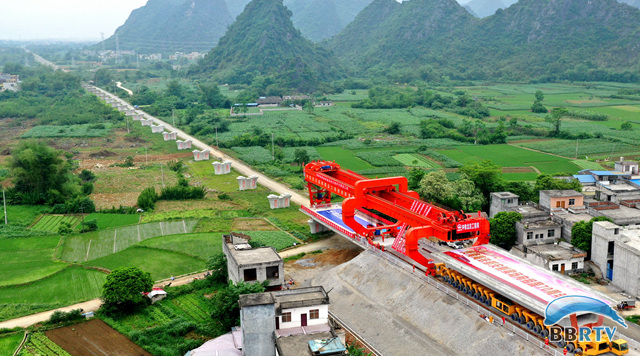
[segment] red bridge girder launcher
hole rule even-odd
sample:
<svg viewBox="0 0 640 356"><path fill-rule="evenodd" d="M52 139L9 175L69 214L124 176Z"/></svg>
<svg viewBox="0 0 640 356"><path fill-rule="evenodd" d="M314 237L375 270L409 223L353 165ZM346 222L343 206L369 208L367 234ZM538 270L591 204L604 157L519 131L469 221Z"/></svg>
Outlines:
<svg viewBox="0 0 640 356"><path fill-rule="evenodd" d="M449 242L475 240L474 246L489 243L490 224L488 220L482 217L480 213L470 214L445 208L420 200L417 193L408 189L408 180L404 177L394 177L370 179L349 170L343 170L336 162L316 161L307 164L304 169L305 179L308 186L311 208L331 204L331 195L335 194L345 198L342 204L342 214L343 222L358 234L371 240L374 236L384 235L397 238L392 247L417 262L426 266L429 262L418 250L418 239L434 237L441 241ZM387 225L363 226L355 220L356 211L380 217L379 221L388 221Z"/></svg>

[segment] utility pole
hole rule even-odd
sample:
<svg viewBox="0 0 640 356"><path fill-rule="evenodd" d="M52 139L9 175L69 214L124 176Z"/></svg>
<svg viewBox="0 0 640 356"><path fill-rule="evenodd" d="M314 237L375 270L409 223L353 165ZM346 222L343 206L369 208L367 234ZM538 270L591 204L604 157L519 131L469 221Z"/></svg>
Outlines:
<svg viewBox="0 0 640 356"><path fill-rule="evenodd" d="M7 215L6 204L5 190L3 188L3 199L4 211L5 225L9 224L8 223Z"/></svg>
<svg viewBox="0 0 640 356"><path fill-rule="evenodd" d="M272 160L275 161L275 154L274 137L274 133L272 133Z"/></svg>
<svg viewBox="0 0 640 356"><path fill-rule="evenodd" d="M163 166L162 161L160 164L161 168L161 172L162 180L163 190L165 187L165 183L164 179Z"/></svg>
<svg viewBox="0 0 640 356"><path fill-rule="evenodd" d="M576 146L575 159L577 159L578 155L578 147L579 139L577 139L576 142Z"/></svg>
<svg viewBox="0 0 640 356"><path fill-rule="evenodd" d="M217 126L215 127L216 139L216 148L219 148L218 135L217 130Z"/></svg>
<svg viewBox="0 0 640 356"><path fill-rule="evenodd" d="M129 124L129 117L128 115L126 116L127 130L128 134L130 133Z"/></svg>
<svg viewBox="0 0 640 356"><path fill-rule="evenodd" d="M172 109L172 117L173 127L176 128L175 123L175 109Z"/></svg>

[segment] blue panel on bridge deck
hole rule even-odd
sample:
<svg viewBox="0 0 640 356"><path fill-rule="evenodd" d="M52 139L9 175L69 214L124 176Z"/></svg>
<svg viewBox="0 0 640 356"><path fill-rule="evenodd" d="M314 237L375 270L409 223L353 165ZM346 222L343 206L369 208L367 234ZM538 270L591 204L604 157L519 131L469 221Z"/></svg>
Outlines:
<svg viewBox="0 0 640 356"><path fill-rule="evenodd" d="M343 222L342 217L342 208L331 208L333 209L321 210L315 210L316 213L337 224L350 232L355 233L352 229ZM368 218L369 222L357 214L354 219L361 225L365 227L372 225L377 225L380 221L376 219L372 218Z"/></svg>

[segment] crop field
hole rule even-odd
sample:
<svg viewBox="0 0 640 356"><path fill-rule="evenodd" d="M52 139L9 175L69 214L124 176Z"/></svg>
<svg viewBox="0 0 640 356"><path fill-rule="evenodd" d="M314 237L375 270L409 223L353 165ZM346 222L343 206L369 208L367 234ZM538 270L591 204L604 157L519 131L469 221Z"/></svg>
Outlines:
<svg viewBox="0 0 640 356"><path fill-rule="evenodd" d="M59 241L59 237L55 236L38 236L36 237L10 238L0 239L0 273L3 277L0 281L0 286L5 286L26 283L40 279L53 274L63 269L68 265L64 263L52 261L54 251Z"/></svg>
<svg viewBox="0 0 640 356"><path fill-rule="evenodd" d="M36 126L21 136L23 138L41 138L64 137L99 137L106 136L111 129L112 124L106 123L104 124L84 124L74 125L58 126L50 125Z"/></svg>
<svg viewBox="0 0 640 356"><path fill-rule="evenodd" d="M29 226L34 223L36 219L40 217L43 214L49 212L50 208L45 206L17 205L7 205L7 220L10 225L25 226Z"/></svg>
<svg viewBox="0 0 640 356"><path fill-rule="evenodd" d="M406 166L412 167L429 168L434 169L438 169L443 168L434 162L429 160L422 156L417 154L410 154L406 153L404 154L399 154L394 156L393 158L401 163Z"/></svg>
<svg viewBox="0 0 640 356"><path fill-rule="evenodd" d="M53 215L44 215L41 219L36 222L31 228L34 230L55 233L57 233L59 228L63 222L69 223L72 228L76 228L75 227L81 220L80 218L75 216Z"/></svg>
<svg viewBox="0 0 640 356"><path fill-rule="evenodd" d="M573 163L582 169L600 170L605 170L599 163L595 162L588 161L582 160L575 160L571 162Z"/></svg>
<svg viewBox="0 0 640 356"><path fill-rule="evenodd" d="M199 347L208 337L199 337L197 328L191 332L187 333L191 328L184 332L179 332L187 325L195 326L200 325L204 326L214 334L224 334L227 330L220 330L216 323L211 324L212 303L200 291L171 299L162 300L135 314L118 319L114 319L102 316L101 318L112 327L136 342L154 355L171 356L181 356L185 353L179 350L189 350ZM167 330L175 330L171 336L164 336L158 332ZM167 348L168 342L173 347Z"/></svg>
<svg viewBox="0 0 640 356"><path fill-rule="evenodd" d="M453 159L462 163L471 163L481 161L487 159L491 160L496 164L503 167L524 167L531 166L535 167L544 173L571 172L579 171L579 167L574 164L568 159L527 150L512 146L502 145L488 145L484 146L467 146L461 147L456 150L445 150L439 152Z"/></svg>
<svg viewBox="0 0 640 356"><path fill-rule="evenodd" d="M149 272L154 280L164 279L174 275L179 275L202 270L206 267L206 263L202 260L184 254L171 251L141 247L132 247L114 254L91 261L87 264L94 266L105 268L111 270L121 267L137 267L144 271Z"/></svg>
<svg viewBox="0 0 640 356"><path fill-rule="evenodd" d="M374 167L356 156L352 151L338 147L317 147L316 149L321 156L323 160L334 161L345 168L353 171L357 171L371 169Z"/></svg>
<svg viewBox="0 0 640 356"><path fill-rule="evenodd" d="M502 175L503 179L510 181L535 181L538 175L537 173L527 173L525 172L521 173L517 172L519 173L503 173Z"/></svg>
<svg viewBox="0 0 640 356"><path fill-rule="evenodd" d="M197 257L206 261L215 255L222 253L222 242L221 233L196 233L192 234L183 234L159 237L154 238L143 241L138 245L173 251L180 252ZM227 228L226 232L230 231Z"/></svg>
<svg viewBox="0 0 640 356"><path fill-rule="evenodd" d="M640 152L637 146L630 145L625 143L617 142L613 142L603 139L569 140L562 140L556 139L554 140L547 140L531 142L519 142L513 143L516 145L567 157L575 157L577 148L579 158L604 155L609 156L612 154L616 156L620 154L629 153Z"/></svg>
<svg viewBox="0 0 640 356"><path fill-rule="evenodd" d="M84 222L96 219L97 223L99 229L115 228L120 226L133 225L138 223L140 219L140 216L136 214L114 214L92 213L85 217Z"/></svg>
<svg viewBox="0 0 640 356"><path fill-rule="evenodd" d="M252 239L265 245L274 247L278 251L283 249L294 245L294 243L299 243L299 241L294 238L289 234L285 232L281 231L243 231L242 233L249 235Z"/></svg>
<svg viewBox="0 0 640 356"><path fill-rule="evenodd" d="M62 271L35 283L17 286L0 287L0 321L39 311L47 310L88 300L98 297L107 275L95 270L91 270L78 267L68 267ZM33 305L27 310L18 308L24 303Z"/></svg>
<svg viewBox="0 0 640 356"><path fill-rule="evenodd" d="M12 355L19 345L24 337L24 333L20 332L6 336L0 336L0 355Z"/></svg>
<svg viewBox="0 0 640 356"><path fill-rule="evenodd" d="M73 355L125 355L152 356L147 352L123 335L119 333L101 320L94 319L92 320L70 326L49 330L45 332L46 336Z"/></svg>
<svg viewBox="0 0 640 356"><path fill-rule="evenodd" d="M149 223L96 231L78 235L70 236L65 239L61 259L66 261L79 262L89 261L116 253L125 249L141 241L158 236L171 235L192 232L197 222L192 220L181 220L179 221L172 221Z"/></svg>
<svg viewBox="0 0 640 356"><path fill-rule="evenodd" d="M29 335L28 340L23 349L19 355L24 356L32 355L35 356L72 356L58 345L51 340L44 334L40 332L36 332Z"/></svg>

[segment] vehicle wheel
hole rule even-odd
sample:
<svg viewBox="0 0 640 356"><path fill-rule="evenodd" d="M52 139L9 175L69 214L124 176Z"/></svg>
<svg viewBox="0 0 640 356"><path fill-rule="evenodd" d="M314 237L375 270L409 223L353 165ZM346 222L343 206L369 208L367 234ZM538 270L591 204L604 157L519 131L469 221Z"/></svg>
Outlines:
<svg viewBox="0 0 640 356"><path fill-rule="evenodd" d="M533 332L537 334L538 334L542 331L542 327L539 325L535 325L533 328Z"/></svg>
<svg viewBox="0 0 640 356"><path fill-rule="evenodd" d="M540 332L540 336L544 339L544 338L548 337L549 333L550 332L546 329L545 329Z"/></svg>
<svg viewBox="0 0 640 356"><path fill-rule="evenodd" d="M576 348L574 353L577 354L582 354L583 350L579 347L577 348Z"/></svg>
<svg viewBox="0 0 640 356"><path fill-rule="evenodd" d="M467 293L469 296L473 296L474 294L474 290L471 288L470 287Z"/></svg>
<svg viewBox="0 0 640 356"><path fill-rule="evenodd" d="M565 340L562 340L557 343L558 347L562 349L563 349L566 345L567 347L566 342Z"/></svg>
<svg viewBox="0 0 640 356"><path fill-rule="evenodd" d="M466 294L468 293L468 287L463 287L462 292Z"/></svg>
<svg viewBox="0 0 640 356"><path fill-rule="evenodd" d="M480 303L484 303L482 304L486 303L486 298L483 294L479 299Z"/></svg>
<svg viewBox="0 0 640 356"><path fill-rule="evenodd" d="M519 319L519 315L517 313L513 313L512 315L511 313L511 319L514 321L518 321Z"/></svg>
<svg viewBox="0 0 640 356"><path fill-rule="evenodd" d="M487 306L491 306L491 300L489 299L487 299L486 304Z"/></svg>
<svg viewBox="0 0 640 356"><path fill-rule="evenodd" d="M477 300L479 300L481 295L479 294L481 293L477 292L474 294L474 298Z"/></svg>
<svg viewBox="0 0 640 356"><path fill-rule="evenodd" d="M575 345L572 343L568 343L570 344L566 345L567 351L570 353L574 352L575 348Z"/></svg>
<svg viewBox="0 0 640 356"><path fill-rule="evenodd" d="M534 322L533 321L529 321L526 323L526 327L530 330L533 329L534 325Z"/></svg>
<svg viewBox="0 0 640 356"><path fill-rule="evenodd" d="M526 322L526 318L524 316L520 316L519 320L518 320L520 324L525 324Z"/></svg>

